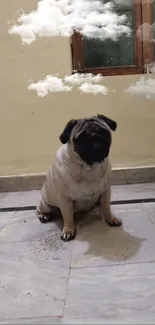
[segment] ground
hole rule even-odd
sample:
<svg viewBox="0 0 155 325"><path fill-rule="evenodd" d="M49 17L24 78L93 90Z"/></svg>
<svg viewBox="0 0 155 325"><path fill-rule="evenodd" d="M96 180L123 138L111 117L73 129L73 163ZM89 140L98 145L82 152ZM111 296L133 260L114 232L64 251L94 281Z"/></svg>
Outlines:
<svg viewBox="0 0 155 325"><path fill-rule="evenodd" d="M39 191L16 193L0 193L0 200L0 324L155 324L155 202L147 202L155 199L155 184L143 184L141 185L115 186L112 190L112 209L116 216L121 217L124 226L120 228L111 228L100 219L96 209L86 216L77 216L77 237L73 242L65 243L60 240L61 220L54 220L49 224L40 224L34 210L26 210L37 203L39 198ZM24 207L25 211L8 211L10 207L18 210ZM131 203L133 199L137 199L140 203ZM141 199L144 199L146 203L142 203Z"/></svg>

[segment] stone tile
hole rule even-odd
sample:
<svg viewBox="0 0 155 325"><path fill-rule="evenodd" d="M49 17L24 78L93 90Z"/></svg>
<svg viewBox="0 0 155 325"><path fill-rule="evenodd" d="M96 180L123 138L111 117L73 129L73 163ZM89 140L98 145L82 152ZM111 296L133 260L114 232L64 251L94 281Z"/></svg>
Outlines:
<svg viewBox="0 0 155 325"><path fill-rule="evenodd" d="M52 237L56 235L60 236L61 229L60 228L61 224L60 220L55 220L55 222L46 224L41 224L36 215L36 211L21 211L13 214L13 216L5 227L0 233L0 242L11 242L9 243L15 242L32 241L40 239L42 236L46 237L49 232ZM2 219L5 219L5 214L7 213L3 213L4 218Z"/></svg>
<svg viewBox="0 0 155 325"><path fill-rule="evenodd" d="M3 204L3 201L4 199L7 195L7 193L0 193L0 209Z"/></svg>
<svg viewBox="0 0 155 325"><path fill-rule="evenodd" d="M149 211L148 216L153 225L155 226L155 213L154 212L150 212Z"/></svg>
<svg viewBox="0 0 155 325"><path fill-rule="evenodd" d="M124 184L132 184L143 183L147 183L154 182L155 180L155 170L154 166L145 166L143 167L139 167L129 168L125 168L126 183Z"/></svg>
<svg viewBox="0 0 155 325"><path fill-rule="evenodd" d="M0 324L13 324L11 325L17 324L21 324L25 325L29 324L33 324L37 325L42 324L46 325L47 324L61 324L61 322L62 318L60 317L41 317L39 318L30 318L18 319L4 320L0 320Z"/></svg>
<svg viewBox="0 0 155 325"><path fill-rule="evenodd" d="M6 193L1 192L3 193L1 193L0 191L0 203L2 199L3 201L4 197L8 194Z"/></svg>
<svg viewBox="0 0 155 325"><path fill-rule="evenodd" d="M17 192L13 192L7 193L4 197L0 202L0 208L13 207L33 206L36 206L38 203L40 196L40 191L35 190L33 191Z"/></svg>
<svg viewBox="0 0 155 325"><path fill-rule="evenodd" d="M112 205L112 209L114 213L118 213L120 210L120 208L124 207L123 208L125 211L131 213L129 214L138 213L140 214L144 212L143 211L142 204L140 203L135 203L133 204L124 204L113 206Z"/></svg>
<svg viewBox="0 0 155 325"><path fill-rule="evenodd" d="M119 185L112 186L112 201L125 200L138 199L155 198L155 183L147 183L145 184Z"/></svg>
<svg viewBox="0 0 155 325"><path fill-rule="evenodd" d="M118 228L110 227L96 215L90 214L86 216L85 220L82 220L79 225L77 231L77 236L75 240L75 244L73 249L72 260L71 264L73 268L97 266L118 264L127 263L133 263L151 261L155 261L155 253L154 249L155 241L155 233L153 225L147 215L146 211L143 210L140 204L134 205L113 206L112 209L115 215L123 220L123 226Z"/></svg>
<svg viewBox="0 0 155 325"><path fill-rule="evenodd" d="M6 212L4 213L0 212L0 233L1 231L8 223L11 218L14 214L14 212Z"/></svg>
<svg viewBox="0 0 155 325"><path fill-rule="evenodd" d="M32 242L12 243L0 243L0 282L1 286L0 295L0 320L6 320L32 317L36 318L43 317L56 317L61 316L63 311L64 301L66 294L66 287L68 279L71 254L71 243L67 244L63 243L56 234L53 237L49 235L42 238L38 241Z"/></svg>
<svg viewBox="0 0 155 325"><path fill-rule="evenodd" d="M125 170L123 169L119 170L121 169L113 169L112 172L112 185L117 185L126 184L126 177Z"/></svg>
<svg viewBox="0 0 155 325"><path fill-rule="evenodd" d="M46 174L44 173L38 173L40 174L35 174L19 175L1 176L0 179L0 191L2 192L6 192L25 191L40 190L45 180L46 176Z"/></svg>
<svg viewBox="0 0 155 325"><path fill-rule="evenodd" d="M142 204L142 207L143 209L147 214L152 224L155 226L155 203L146 203Z"/></svg>
<svg viewBox="0 0 155 325"><path fill-rule="evenodd" d="M155 182L155 170L154 166L145 166L143 167L131 167L127 168L127 167L118 168L114 168L112 171L112 185L122 185L131 184L146 183L150 183Z"/></svg>
<svg viewBox="0 0 155 325"><path fill-rule="evenodd" d="M91 315L89 319L89 317L85 318L80 317L80 314L79 316L71 317L66 317L62 320L62 324L67 324L65 325L72 324L82 324L80 325L87 324L130 324L128 325L135 324L133 325L142 324L155 324L155 312L150 311L148 312L144 310L136 310L130 309L132 310L126 309L118 309L118 308L113 311L111 310L108 315L104 314L104 316L100 317L95 316L97 317L96 318Z"/></svg>
<svg viewBox="0 0 155 325"><path fill-rule="evenodd" d="M152 202L148 203L143 203L142 205L143 211L144 209L147 213L148 212L150 211L155 212L155 202Z"/></svg>
<svg viewBox="0 0 155 325"><path fill-rule="evenodd" d="M144 323L144 319L148 321L148 323L153 323L153 314L155 322L155 263L141 263L132 265L132 264L107 267L103 267L79 269L72 269L70 275L68 287L67 296L64 312L64 316L63 323L66 324L70 323L69 318L76 320L80 319L83 321L88 319L91 323L91 318L97 321L102 319L103 323L113 324L123 322L132 324L132 319L135 324Z"/></svg>

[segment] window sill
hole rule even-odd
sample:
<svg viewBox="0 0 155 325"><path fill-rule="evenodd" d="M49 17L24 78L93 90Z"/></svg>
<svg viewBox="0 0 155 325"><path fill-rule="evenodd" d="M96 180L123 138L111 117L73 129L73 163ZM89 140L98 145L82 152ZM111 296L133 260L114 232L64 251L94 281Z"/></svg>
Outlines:
<svg viewBox="0 0 155 325"><path fill-rule="evenodd" d="M124 66L122 67L115 67L109 68L111 67L104 68L100 67L96 68L84 68L80 70L81 69L75 70L73 70L73 73L77 73L75 72L82 73L91 73L95 75L100 74L104 76L112 76L127 75L142 74L144 73L144 69L141 69L134 66Z"/></svg>

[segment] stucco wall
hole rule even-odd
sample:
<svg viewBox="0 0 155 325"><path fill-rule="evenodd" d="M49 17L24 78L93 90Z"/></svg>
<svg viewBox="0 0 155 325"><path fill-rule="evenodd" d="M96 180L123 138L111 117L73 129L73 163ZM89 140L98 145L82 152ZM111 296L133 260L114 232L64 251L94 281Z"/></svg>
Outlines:
<svg viewBox="0 0 155 325"><path fill-rule="evenodd" d="M144 98L132 97L123 91L132 82L139 79L139 76L110 77L106 79L105 85L111 89L115 89L116 93L112 92L108 96L96 95L81 95L75 90L70 93L49 94L48 96L42 99L37 97L35 92L28 91L27 87L29 78L38 81L48 74L57 73L61 76L71 73L71 63L69 39L40 39L29 46L22 46L19 37L11 36L8 33L8 21L14 18L14 13L21 8L28 12L35 7L37 1L33 0L0 0L0 98L1 102L0 109L0 175L18 174L22 173L45 172L55 151L60 145L58 137L65 123L71 118L85 116L97 113L102 113L115 119L118 123L118 130L113 135L113 143L111 153L112 164L114 167L125 166L150 165L155 164L155 102L146 100Z"/></svg>

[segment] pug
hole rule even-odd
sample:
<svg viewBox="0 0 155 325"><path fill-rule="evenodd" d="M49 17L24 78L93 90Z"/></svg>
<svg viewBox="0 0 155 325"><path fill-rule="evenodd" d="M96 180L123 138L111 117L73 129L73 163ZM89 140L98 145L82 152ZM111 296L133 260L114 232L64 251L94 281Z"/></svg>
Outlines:
<svg viewBox="0 0 155 325"><path fill-rule="evenodd" d="M110 191L111 175L111 165L108 157L112 140L112 131L115 131L117 127L117 123L111 119L103 115L92 116L87 118L75 119L70 120L65 127L59 138L63 145L59 148L54 157L51 166L48 171L45 182L42 188L41 195L41 199L37 208L37 214L41 222L44 223L51 221L56 211L60 211L63 218L64 225L61 235L61 239L65 241L69 241L75 238L76 232L74 220L74 213L81 211L85 211L87 212L99 204L100 214L110 226L121 226L122 222L112 214L110 207L110 199L111 195Z"/></svg>

